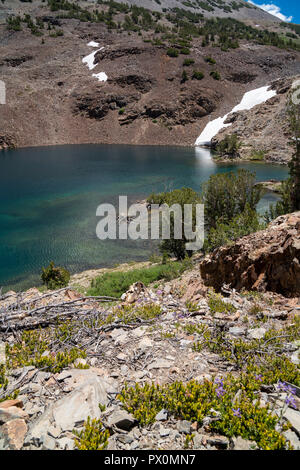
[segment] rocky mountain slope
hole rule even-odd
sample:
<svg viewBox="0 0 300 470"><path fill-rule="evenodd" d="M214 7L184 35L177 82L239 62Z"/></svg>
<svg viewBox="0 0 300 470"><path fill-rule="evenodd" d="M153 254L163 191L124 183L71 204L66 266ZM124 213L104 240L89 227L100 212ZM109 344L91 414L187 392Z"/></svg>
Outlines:
<svg viewBox="0 0 300 470"><path fill-rule="evenodd" d="M196 13L200 13L207 17L231 17L240 20L249 20L266 22L268 23L281 21L278 18L243 0L238 1L232 0L217 0L219 1L211 0L204 1L198 0L191 1L177 0L165 0L158 2L155 0L126 0L126 3L143 7L152 10L162 11L165 9L181 8Z"/></svg>
<svg viewBox="0 0 300 470"><path fill-rule="evenodd" d="M1 105L0 122L0 147L48 145L74 143L105 143L193 145L208 121L228 112L238 103L245 92L266 85L279 78L294 76L300 73L299 51L289 48L279 48L247 39L247 35L259 35L259 28L253 25L248 32L230 33L227 39L199 34L193 26L211 28L201 17L185 18L182 13L167 12L156 18L153 12L150 21L146 13L140 13L137 25L126 19L126 14L116 10L111 19L107 20L108 5L98 5L99 12L98 20L84 21L79 20L95 10L94 2L83 2L86 9L81 11L51 10L47 3L26 3L14 1L1 6L3 19L0 25L0 38L1 50L0 67L1 79L6 83L6 105ZM184 21L184 27L192 28L193 34L185 37L174 33L174 21ZM6 24L9 13L22 18L20 24ZM90 68L81 60L95 52ZM241 34L237 47L232 37ZM250 7L233 11L255 11ZM223 47L216 46L219 40L225 40ZM87 45L92 41L100 46L94 47ZM31 14L31 20L24 17L24 13ZM230 23L229 32L237 28ZM129 9L127 17L133 14ZM258 13L264 18L264 11Z"/></svg>
<svg viewBox="0 0 300 470"><path fill-rule="evenodd" d="M278 163L285 163L289 162L294 152L294 148L291 144L292 138L289 122L288 109L288 103L290 99L290 93L292 85L299 77L287 78L289 79L277 80L270 87L276 90L277 95L266 102L248 111L242 111L230 114L224 124L231 124L231 126L223 129L213 138L212 143L215 148L227 135L237 134L240 147L234 156L228 154L227 159L237 158L249 160L263 160Z"/></svg>

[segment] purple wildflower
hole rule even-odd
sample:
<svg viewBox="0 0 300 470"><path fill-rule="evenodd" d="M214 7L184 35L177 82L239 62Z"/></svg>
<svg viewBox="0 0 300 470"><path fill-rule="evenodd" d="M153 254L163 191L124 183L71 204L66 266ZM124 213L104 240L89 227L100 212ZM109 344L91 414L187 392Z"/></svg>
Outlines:
<svg viewBox="0 0 300 470"><path fill-rule="evenodd" d="M216 390L216 395L219 397L223 396L225 393L224 387L224 383L222 379L216 378L215 381L216 384L218 384L218 386Z"/></svg>
<svg viewBox="0 0 300 470"><path fill-rule="evenodd" d="M296 389L293 387L289 385L287 385L287 389L290 394L295 395L296 395Z"/></svg>
<svg viewBox="0 0 300 470"><path fill-rule="evenodd" d="M223 379L219 378L215 378L215 383L221 385L223 388Z"/></svg>
<svg viewBox="0 0 300 470"><path fill-rule="evenodd" d="M278 384L279 389L285 391L283 392L289 393L293 395L297 394L296 393L296 389L290 385L284 382L279 381Z"/></svg>
<svg viewBox="0 0 300 470"><path fill-rule="evenodd" d="M233 415L237 417L241 417L240 408L235 409L233 408L232 407Z"/></svg>
<svg viewBox="0 0 300 470"><path fill-rule="evenodd" d="M217 388L216 391L216 395L219 397L223 396L225 393L225 391L223 387L221 386Z"/></svg>
<svg viewBox="0 0 300 470"><path fill-rule="evenodd" d="M285 399L285 403L289 406L295 409L297 409L297 405L294 397L290 395L291 396L289 396Z"/></svg>
<svg viewBox="0 0 300 470"><path fill-rule="evenodd" d="M263 380L263 378L261 374L257 374L259 375L255 375L255 380L262 382Z"/></svg>

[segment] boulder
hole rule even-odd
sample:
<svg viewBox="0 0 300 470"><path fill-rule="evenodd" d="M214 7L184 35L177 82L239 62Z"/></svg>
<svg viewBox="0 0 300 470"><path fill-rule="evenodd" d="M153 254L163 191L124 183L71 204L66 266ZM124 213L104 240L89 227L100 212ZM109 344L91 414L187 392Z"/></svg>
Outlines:
<svg viewBox="0 0 300 470"><path fill-rule="evenodd" d="M182 421L178 421L176 426L177 430L181 433L187 434L187 435L191 433L192 427L192 423L186 420L180 420Z"/></svg>
<svg viewBox="0 0 300 470"><path fill-rule="evenodd" d="M0 409L6 409L12 407L14 407L23 408L23 404L22 400L18 399L12 399L10 400L6 400L2 402L0 402Z"/></svg>
<svg viewBox="0 0 300 470"><path fill-rule="evenodd" d="M267 331L265 328L261 327L260 328L256 328L248 330L248 334L249 338L254 339L262 339L265 335Z"/></svg>
<svg viewBox="0 0 300 470"><path fill-rule="evenodd" d="M107 405L108 401L107 390L108 384L95 375L91 379L92 375L88 373L86 381L79 386L72 392L50 406L43 415L38 418L33 424L26 438L26 444L32 444L39 445L43 443L44 436L48 434L48 430L53 428L53 426L63 431L72 431L75 427L82 426L89 416L93 419L95 418L100 419L101 413L98 404ZM81 370L82 374L89 371Z"/></svg>
<svg viewBox="0 0 300 470"><path fill-rule="evenodd" d="M15 450L19 450L22 448L27 430L27 425L23 419L16 419L7 422L1 427L0 436L3 441L3 447L6 449Z"/></svg>
<svg viewBox="0 0 300 470"><path fill-rule="evenodd" d="M247 440L239 436L240 437L234 438L232 438L231 443L231 448L234 450L253 450L257 448L257 444L253 441Z"/></svg>
<svg viewBox="0 0 300 470"><path fill-rule="evenodd" d="M12 407L4 408L0 408L0 424L3 424L15 419L24 419L26 422L29 418L28 414L20 408L15 406L10 406Z"/></svg>
<svg viewBox="0 0 300 470"><path fill-rule="evenodd" d="M124 410L115 410L108 419L108 426L110 427L115 426L120 429L126 430L127 431L129 430L135 425L136 421L134 417Z"/></svg>
<svg viewBox="0 0 300 470"><path fill-rule="evenodd" d="M201 276L205 284L211 286L220 291L224 283L238 290L244 288L248 290L271 291L279 293L288 297L300 295L300 211L290 214L278 217L266 229L238 239L234 244L218 248L201 262L200 267Z"/></svg>

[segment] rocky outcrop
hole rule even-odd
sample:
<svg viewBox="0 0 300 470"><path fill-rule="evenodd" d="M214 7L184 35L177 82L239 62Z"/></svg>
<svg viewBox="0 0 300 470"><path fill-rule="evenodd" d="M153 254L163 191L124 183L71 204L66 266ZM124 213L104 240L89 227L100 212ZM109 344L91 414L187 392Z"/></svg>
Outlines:
<svg viewBox="0 0 300 470"><path fill-rule="evenodd" d="M300 211L277 218L271 223L266 230L260 231L240 239L233 245L218 248L200 264L201 275L205 284L211 286L220 291L224 283L230 284L231 288L253 290L266 290L280 293L286 296L295 296L300 294Z"/></svg>
<svg viewBox="0 0 300 470"><path fill-rule="evenodd" d="M289 163L293 154L293 146L290 145L291 135L287 105L292 84L298 77L292 79L276 80L271 87L277 91L277 95L261 105L258 105L249 111L243 111L230 114L224 123L232 125L220 131L212 141L213 147L216 147L227 135L236 134L241 144L238 152L234 158L230 155L230 159L264 160L277 163ZM247 72L241 76L241 80L246 79Z"/></svg>
<svg viewBox="0 0 300 470"><path fill-rule="evenodd" d="M89 93L81 95L75 95L75 101L73 111L76 114L81 113L90 118L97 119L97 120L102 119L107 115L110 110L114 110L122 108L126 106L131 103L138 101L140 98L140 93L121 95L123 94L111 94L103 95L98 92L93 94Z"/></svg>
<svg viewBox="0 0 300 470"><path fill-rule="evenodd" d="M146 93L150 91L152 87L152 85L154 81L151 77L147 77L135 74L128 74L130 75L126 75L120 76L115 79L115 83L120 86L123 87L128 86L132 86L138 91L142 93Z"/></svg>
<svg viewBox="0 0 300 470"><path fill-rule="evenodd" d="M133 55L138 55L142 54L146 51L149 51L149 48L135 47L125 47L127 48L122 48L110 49L98 51L95 55L94 63L96 64L100 62L102 60L107 59L111 61L125 56L125 57Z"/></svg>
<svg viewBox="0 0 300 470"><path fill-rule="evenodd" d="M2 149L6 149L15 148L16 146L15 138L11 135L5 134L7 135L1 135L0 133L0 150Z"/></svg>
<svg viewBox="0 0 300 470"><path fill-rule="evenodd" d="M244 70L240 70L237 72L235 72L231 74L228 78L232 81L236 83L241 83L246 84L251 82L255 80L257 76L258 75L254 74L248 72Z"/></svg>
<svg viewBox="0 0 300 470"><path fill-rule="evenodd" d="M6 65L12 67L17 67L25 62L26 62L33 59L33 56L31 55L21 55L23 56L15 57L7 57L3 59L4 60L0 62L0 65Z"/></svg>

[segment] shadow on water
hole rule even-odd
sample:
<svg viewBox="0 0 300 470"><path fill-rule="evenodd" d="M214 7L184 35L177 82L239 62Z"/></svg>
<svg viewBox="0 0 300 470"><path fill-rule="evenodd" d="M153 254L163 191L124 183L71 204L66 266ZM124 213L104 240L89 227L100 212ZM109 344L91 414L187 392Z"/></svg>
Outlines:
<svg viewBox="0 0 300 470"><path fill-rule="evenodd" d="M141 241L98 241L95 231L97 223L96 210L100 203L107 202L118 205L118 195L127 195L129 203L144 198L152 192L174 189L186 186L199 191L202 183L208 179L210 175L219 172L235 171L239 168L246 168L256 173L258 182L271 179L280 180L287 177L288 171L286 167L261 163L224 164L213 162L210 149L154 146L135 146L77 145L19 149L0 152L0 286L12 288L25 288L38 283L40 270L52 260L57 264L66 266L73 272L95 267L108 266L131 260L146 260L155 247L154 243ZM264 210L277 197L270 193L266 195L260 204L260 210Z"/></svg>

